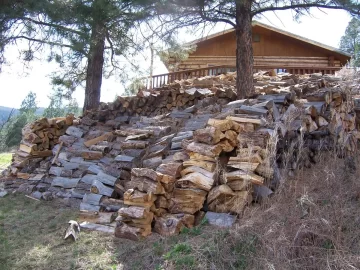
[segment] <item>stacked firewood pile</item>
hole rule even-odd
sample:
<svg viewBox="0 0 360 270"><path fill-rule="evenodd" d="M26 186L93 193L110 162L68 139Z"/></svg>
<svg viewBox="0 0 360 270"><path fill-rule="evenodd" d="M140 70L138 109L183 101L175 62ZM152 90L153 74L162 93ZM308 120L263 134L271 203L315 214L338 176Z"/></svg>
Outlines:
<svg viewBox="0 0 360 270"><path fill-rule="evenodd" d="M26 189L32 197L44 199L52 197L75 198L81 200L80 208L83 227L114 233L119 237L137 240L147 236L153 231L166 236L179 233L182 228L197 225L208 212L242 215L245 206L266 198L274 192L284 174L293 175L301 168L307 168L318 162L320 151L334 149L342 156L355 152L358 135L351 95L343 90L341 78L324 76L317 74L302 76L283 74L272 76L262 72L254 75L256 94L244 100L236 100L234 89L234 74L186 80L164 87L163 91L142 92L140 96L125 98L121 97L112 104L102 104L100 110L87 112L78 125L67 127L66 117L63 134L49 144L53 157L43 157L34 165L23 167L22 172L42 173L43 179L37 175L31 175L31 188ZM54 126L49 125L33 131L37 135L46 132ZM183 103L182 98L188 95L195 96ZM159 115L152 117L145 117L140 115Z"/></svg>
<svg viewBox="0 0 360 270"><path fill-rule="evenodd" d="M44 118L38 120L25 126L22 131L23 138L21 142L18 150L13 157L13 162L10 168L12 174L16 174L23 179L27 179L30 177L27 171L23 170L33 159L41 160L46 157L52 156L53 154L52 150L55 145L59 143L59 138L66 133L68 127L73 125L74 118L73 114L68 116L50 119Z"/></svg>

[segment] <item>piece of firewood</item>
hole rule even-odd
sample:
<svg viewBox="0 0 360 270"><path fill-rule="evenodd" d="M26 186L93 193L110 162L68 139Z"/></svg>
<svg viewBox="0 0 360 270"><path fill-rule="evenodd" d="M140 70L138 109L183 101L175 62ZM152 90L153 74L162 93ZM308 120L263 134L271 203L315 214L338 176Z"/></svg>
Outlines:
<svg viewBox="0 0 360 270"><path fill-rule="evenodd" d="M225 174L226 181L241 180L247 180L251 181L251 183L258 185L263 185L264 181L264 178L260 176L250 172L245 172L240 170L236 170L238 171L229 172Z"/></svg>
<svg viewBox="0 0 360 270"><path fill-rule="evenodd" d="M115 193L114 189L106 186L101 182L97 180L94 180L91 186L91 192L97 194L104 195L110 197L112 197Z"/></svg>
<svg viewBox="0 0 360 270"><path fill-rule="evenodd" d="M202 174L197 172L193 172L184 176L176 182L177 185L184 188L188 187L193 188L198 188L206 191L210 191L214 183L214 179L212 178L206 177L206 176Z"/></svg>
<svg viewBox="0 0 360 270"><path fill-rule="evenodd" d="M184 167L192 166L196 166L204 169L210 172L214 172L216 167L216 163L208 161L199 160L195 160L191 159L191 160L184 161L183 164Z"/></svg>
<svg viewBox="0 0 360 270"><path fill-rule="evenodd" d="M146 207L144 208L150 209L150 208L154 203L157 197L154 194L150 193L149 194L145 193L132 189L128 190L124 193L124 204L128 205L139 206Z"/></svg>
<svg viewBox="0 0 360 270"><path fill-rule="evenodd" d="M184 176L190 173L196 172L200 173L209 178L214 178L215 174L198 166L190 166L181 171L181 176Z"/></svg>
<svg viewBox="0 0 360 270"><path fill-rule="evenodd" d="M218 129L214 127L206 127L205 129L201 129L194 131L194 140L201 143L204 143L212 145L217 144L222 139L225 137L223 133Z"/></svg>
<svg viewBox="0 0 360 270"><path fill-rule="evenodd" d="M85 146L89 148L89 147L98 143L99 142L107 140L110 135L112 135L112 132L107 132L109 133L106 133L100 136L93 139L89 140L85 142L84 143Z"/></svg>
<svg viewBox="0 0 360 270"><path fill-rule="evenodd" d="M179 177L180 177L180 173L182 169L183 165L182 163L173 162L169 162L171 163L161 164L156 170L156 171L164 175L167 175L172 177L175 179Z"/></svg>
<svg viewBox="0 0 360 270"><path fill-rule="evenodd" d="M56 163L58 157L63 145L63 142L61 142L58 148L58 150L57 150L55 155L51 163L52 164Z"/></svg>
<svg viewBox="0 0 360 270"><path fill-rule="evenodd" d="M230 167L238 169L245 171L252 171L252 172L256 170L256 169L259 165L259 163L241 162L235 162L232 161L228 162L227 166Z"/></svg>
<svg viewBox="0 0 360 270"><path fill-rule="evenodd" d="M184 227L183 223L180 219L175 216L171 215L167 215L164 217L156 217L155 219L154 232L158 233L163 236L169 236L178 235Z"/></svg>
<svg viewBox="0 0 360 270"><path fill-rule="evenodd" d="M193 142L187 146L187 150L191 152L196 152L203 155L211 157L215 157L219 156L222 150L222 147L218 145L209 145L201 143Z"/></svg>

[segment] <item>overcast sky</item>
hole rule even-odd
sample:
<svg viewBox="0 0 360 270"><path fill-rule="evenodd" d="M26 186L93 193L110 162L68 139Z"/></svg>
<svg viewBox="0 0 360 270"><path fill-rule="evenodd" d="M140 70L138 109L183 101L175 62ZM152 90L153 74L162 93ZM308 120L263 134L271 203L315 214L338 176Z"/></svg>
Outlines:
<svg viewBox="0 0 360 270"><path fill-rule="evenodd" d="M48 106L49 102L48 96L51 91L50 80L48 76L51 72L56 70L57 65L41 61L32 61L30 67L25 67L18 58L18 53L17 48L13 47L8 50L6 55L9 65L4 66L0 75L0 89L1 93L0 100L0 105L10 107L18 108L22 101L29 91L36 92L38 99L38 106L43 107ZM265 13L265 17L259 21L295 34L335 47L339 46L340 39L344 32L351 18L345 11L333 10L325 10L313 9L311 17L307 16L302 17L300 23L293 21L291 11L286 11L278 12L276 16L274 13ZM107 102L113 101L116 94L121 95L123 92L122 85L114 78L104 79L103 80L101 101ZM154 75L168 72L162 63L157 59L155 66L156 66ZM84 89L78 89L73 95L82 107L84 97ZM190 41L199 37L186 34L185 32L180 37L182 41ZM220 31L230 27L222 24L214 28L209 34ZM143 61L146 68L150 62Z"/></svg>

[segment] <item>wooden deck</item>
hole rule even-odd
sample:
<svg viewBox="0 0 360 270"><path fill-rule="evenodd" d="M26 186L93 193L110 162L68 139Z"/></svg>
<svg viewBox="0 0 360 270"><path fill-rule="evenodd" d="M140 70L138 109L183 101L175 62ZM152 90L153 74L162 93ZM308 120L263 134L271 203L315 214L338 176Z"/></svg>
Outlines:
<svg viewBox="0 0 360 270"><path fill-rule="evenodd" d="M214 66L203 68L183 70L175 72L167 73L153 76L150 80L152 83L152 87L148 84L146 84L148 88L153 88L151 89L159 88L166 84L171 83L177 80L187 79L192 78L198 78L210 75L217 75L224 74L228 72L236 71L236 65L220 65L218 66ZM308 74L312 73L333 74L342 67L331 67L327 66L319 67L303 66L303 67L292 65L294 66L285 65L254 65L254 72L262 70L267 70L274 69L278 72L287 72L293 74Z"/></svg>

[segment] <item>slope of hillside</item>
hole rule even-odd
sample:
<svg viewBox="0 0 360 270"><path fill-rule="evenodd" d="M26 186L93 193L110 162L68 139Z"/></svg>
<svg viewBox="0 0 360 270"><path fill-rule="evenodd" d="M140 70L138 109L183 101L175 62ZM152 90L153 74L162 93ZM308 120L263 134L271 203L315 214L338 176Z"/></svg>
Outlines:
<svg viewBox="0 0 360 270"><path fill-rule="evenodd" d="M0 125L5 122L8 118L13 109L13 108L2 106L0 106ZM38 108L36 112L36 115L42 115L45 109L46 108ZM18 109L14 109L13 115L15 115L19 114L19 110Z"/></svg>

